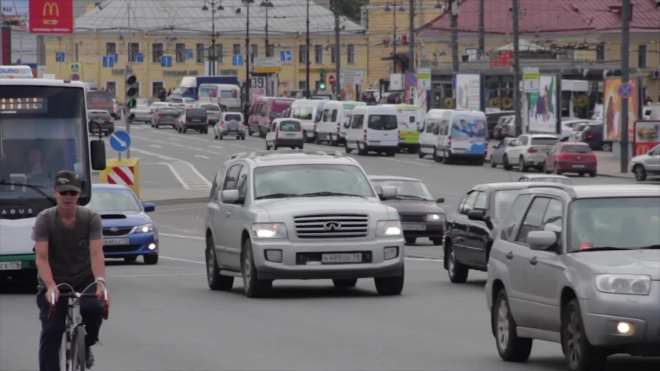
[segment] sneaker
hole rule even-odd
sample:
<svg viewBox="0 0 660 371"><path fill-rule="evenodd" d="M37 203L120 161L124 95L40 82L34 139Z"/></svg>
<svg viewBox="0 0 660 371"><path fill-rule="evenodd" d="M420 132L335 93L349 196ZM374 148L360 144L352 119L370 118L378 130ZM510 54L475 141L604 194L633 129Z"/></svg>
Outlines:
<svg viewBox="0 0 660 371"><path fill-rule="evenodd" d="M86 352L85 350L86 358L86 365L87 369L91 369L94 364L95 359L90 347L86 347Z"/></svg>

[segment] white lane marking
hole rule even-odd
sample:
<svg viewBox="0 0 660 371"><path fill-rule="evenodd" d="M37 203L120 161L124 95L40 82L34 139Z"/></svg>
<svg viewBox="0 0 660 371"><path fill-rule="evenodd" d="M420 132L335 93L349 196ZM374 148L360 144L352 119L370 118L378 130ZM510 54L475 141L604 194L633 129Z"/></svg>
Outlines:
<svg viewBox="0 0 660 371"><path fill-rule="evenodd" d="M173 237L177 238L190 239L205 240L205 238L194 236L179 235L171 234L159 233L159 236ZM174 209L177 210L179 209Z"/></svg>
<svg viewBox="0 0 660 371"><path fill-rule="evenodd" d="M230 157L230 155L225 154L212 151L208 151L208 150L205 152L212 154L222 156L226 156Z"/></svg>
<svg viewBox="0 0 660 371"><path fill-rule="evenodd" d="M131 278L152 277L156 277L177 276L193 276L204 275L207 273L170 273L166 274L162 274L140 275L133 275L111 276L108 277L112 278ZM161 256L161 258L165 258L163 257Z"/></svg>
<svg viewBox="0 0 660 371"><path fill-rule="evenodd" d="M150 147L155 148L162 149L162 147L158 145L150 145Z"/></svg>
<svg viewBox="0 0 660 371"><path fill-rule="evenodd" d="M209 147L218 149L222 149L225 147L220 146L216 146L212 145Z"/></svg>
<svg viewBox="0 0 660 371"><path fill-rule="evenodd" d="M172 257L160 256L161 259L176 261L186 262L190 263L199 264L204 264L206 263L202 261L188 260L190 259L176 258Z"/></svg>
<svg viewBox="0 0 660 371"><path fill-rule="evenodd" d="M132 149L134 151L157 157L172 162L170 163L161 163L170 167L174 174L181 183L187 185L183 187L187 189L202 189L211 188L212 183L206 178L189 162L180 159L162 155L147 151L135 148Z"/></svg>
<svg viewBox="0 0 660 371"><path fill-rule="evenodd" d="M197 209L206 208L204 207L206 206L203 205L199 206L190 207L185 207L166 209L160 209L153 211L154 213L163 212L175 211L186 210ZM162 236L177 237L182 235L172 235L160 233L158 234ZM181 236L184 237L186 236Z"/></svg>
<svg viewBox="0 0 660 371"><path fill-rule="evenodd" d="M209 157L200 155L199 155L194 156L197 158L208 159L206 160L210 159Z"/></svg>
<svg viewBox="0 0 660 371"><path fill-rule="evenodd" d="M230 143L228 144L231 146L243 148L251 148L249 147L242 145Z"/></svg>
<svg viewBox="0 0 660 371"><path fill-rule="evenodd" d="M178 138L180 135L173 134L169 133L161 132L156 131L156 133L163 135L174 137L177 137L177 138L172 138L172 140L175 140L180 141L181 139L182 138ZM185 138L190 140L194 140L206 142L213 142L210 140L201 138L197 138L190 136L186 136Z"/></svg>
<svg viewBox="0 0 660 371"><path fill-rule="evenodd" d="M390 158L385 158L385 160L393 161L397 162L404 163L421 166L425 167L429 167L433 165L430 165L412 161L402 160Z"/></svg>
<svg viewBox="0 0 660 371"><path fill-rule="evenodd" d="M181 177L177 171L175 170L173 166L168 163L159 163L169 167L175 177L181 184L186 190L190 190L189 186L187 184Z"/></svg>

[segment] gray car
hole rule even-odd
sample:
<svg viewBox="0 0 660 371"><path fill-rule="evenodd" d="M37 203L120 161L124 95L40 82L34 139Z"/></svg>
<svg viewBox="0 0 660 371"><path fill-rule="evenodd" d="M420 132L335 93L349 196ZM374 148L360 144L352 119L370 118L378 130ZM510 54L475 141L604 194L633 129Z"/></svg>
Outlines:
<svg viewBox="0 0 660 371"><path fill-rule="evenodd" d="M242 153L235 155L220 169L213 183L205 221L207 275L209 287L214 290L231 290L234 277L242 277L244 290L248 298L266 295L275 279L332 279L335 286L343 288L354 287L360 278L374 278L377 291L382 295L399 295L404 286L404 242L401 225L397 211L381 202L380 198L396 197L396 187L383 187L381 196L377 194L358 162L339 153L329 154L322 151L290 151Z"/></svg>
<svg viewBox="0 0 660 371"><path fill-rule="evenodd" d="M576 186L540 184L531 186L518 195L497 232L490 256L486 289L487 303L498 352L504 361L521 362L528 360L534 339L560 343L570 370L604 370L607 356L619 353L641 356L660 356L660 194L657 186L629 185L606 185Z"/></svg>
<svg viewBox="0 0 660 371"><path fill-rule="evenodd" d="M155 128L159 128L161 126L171 126L176 129L176 123L181 114L176 108L170 107L160 107L156 109L151 122L151 126Z"/></svg>
<svg viewBox="0 0 660 371"><path fill-rule="evenodd" d="M214 126L220 121L222 112L221 107L217 103L203 102L198 102L193 106L196 108L201 108L207 110L208 124Z"/></svg>
<svg viewBox="0 0 660 371"><path fill-rule="evenodd" d="M247 133L246 127L243 124L243 116L241 113L231 112L223 112L221 114L219 124L215 125L214 129L215 139L222 140L225 136L232 137L236 137L236 139L245 140Z"/></svg>

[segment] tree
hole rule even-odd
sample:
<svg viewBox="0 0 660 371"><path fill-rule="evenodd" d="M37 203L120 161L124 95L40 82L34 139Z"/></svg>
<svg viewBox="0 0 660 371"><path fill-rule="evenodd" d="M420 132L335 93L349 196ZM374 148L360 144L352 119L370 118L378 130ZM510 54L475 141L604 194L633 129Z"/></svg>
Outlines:
<svg viewBox="0 0 660 371"><path fill-rule="evenodd" d="M369 0L341 0L341 13L350 19L355 22L360 23L361 19L361 7L369 4Z"/></svg>

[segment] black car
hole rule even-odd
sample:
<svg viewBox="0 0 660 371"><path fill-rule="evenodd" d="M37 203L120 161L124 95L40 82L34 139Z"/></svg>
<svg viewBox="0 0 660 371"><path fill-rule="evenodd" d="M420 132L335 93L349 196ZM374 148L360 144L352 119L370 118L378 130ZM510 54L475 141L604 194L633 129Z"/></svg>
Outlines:
<svg viewBox="0 0 660 371"><path fill-rule="evenodd" d="M501 111L497 112L492 112L486 113L487 123L490 138L495 138L494 133L495 135L495 128L499 121L501 117L506 116L515 115L515 111Z"/></svg>
<svg viewBox="0 0 660 371"><path fill-rule="evenodd" d="M98 133L100 128L101 132L107 135L114 133L114 119L108 111L104 110L88 110L87 113L89 121L89 127L88 129L90 133ZM94 124L98 122L98 125Z"/></svg>
<svg viewBox="0 0 660 371"><path fill-rule="evenodd" d="M376 188L386 186L394 186L398 189L396 198L386 199L382 201L389 206L394 207L398 211L401 220L404 237L407 244L411 244L415 243L417 238L429 238L436 245L441 245L444 234L445 212L438 204L445 202L443 198L435 200L423 182L417 179L392 176L372 176L368 178Z"/></svg>
<svg viewBox="0 0 660 371"><path fill-rule="evenodd" d="M494 234L497 229L497 225L504 217L506 213L520 191L537 183L525 182L512 182L510 183L495 183L478 185L471 189L462 199L455 213L450 213L447 217L444 250L444 267L448 272L450 280L455 283L463 283L467 280L469 268L486 272L491 247L494 239Z"/></svg>
<svg viewBox="0 0 660 371"><path fill-rule="evenodd" d="M208 118L207 111L202 108L189 108L184 110L182 115L179 116L178 123L174 128L180 133L186 133L189 129L198 131L199 133L206 134L208 133Z"/></svg>
<svg viewBox="0 0 660 371"><path fill-rule="evenodd" d="M586 127L581 133L581 141L587 143L592 150L603 150L603 124L594 124Z"/></svg>

